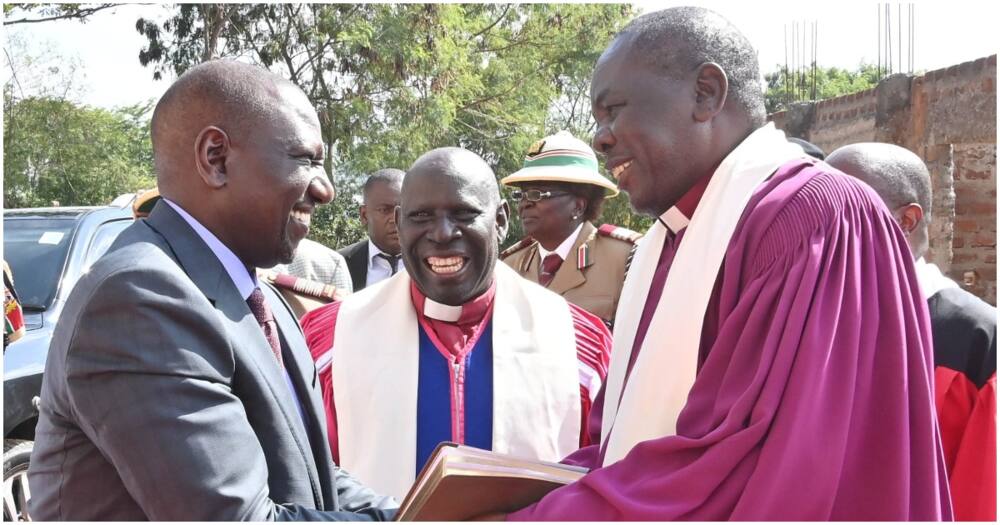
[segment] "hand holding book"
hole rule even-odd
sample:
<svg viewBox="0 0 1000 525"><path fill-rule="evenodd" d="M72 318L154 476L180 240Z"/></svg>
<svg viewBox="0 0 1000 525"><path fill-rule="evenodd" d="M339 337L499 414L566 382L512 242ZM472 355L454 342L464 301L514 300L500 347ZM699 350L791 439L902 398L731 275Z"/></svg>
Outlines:
<svg viewBox="0 0 1000 525"><path fill-rule="evenodd" d="M453 521L471 519L486 521L499 521L505 518L505 513L520 509L539 500L547 493L563 485L574 482L584 476L588 470L583 468L523 458L450 443L442 443L431 456L405 498L396 516L396 521Z"/></svg>

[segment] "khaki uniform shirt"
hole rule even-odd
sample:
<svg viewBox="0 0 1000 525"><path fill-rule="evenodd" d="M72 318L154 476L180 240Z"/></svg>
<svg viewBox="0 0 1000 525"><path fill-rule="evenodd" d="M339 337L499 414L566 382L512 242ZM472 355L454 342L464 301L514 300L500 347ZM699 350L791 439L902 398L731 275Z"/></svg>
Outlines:
<svg viewBox="0 0 1000 525"><path fill-rule="evenodd" d="M624 280L627 262L640 235L620 227L614 236L600 232L593 224L585 222L567 257L557 271L548 289L563 296L566 300L603 319L610 325L613 321ZM539 279L540 259L538 242L526 237L502 253L500 258L523 277L537 283Z"/></svg>

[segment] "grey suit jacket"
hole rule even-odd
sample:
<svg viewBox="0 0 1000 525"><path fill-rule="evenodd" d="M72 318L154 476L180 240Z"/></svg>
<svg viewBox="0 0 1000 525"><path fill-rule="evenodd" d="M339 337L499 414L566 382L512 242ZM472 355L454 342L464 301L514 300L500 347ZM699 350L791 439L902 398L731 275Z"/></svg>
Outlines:
<svg viewBox="0 0 1000 525"><path fill-rule="evenodd" d="M382 519L390 517L396 502L375 495L333 464L327 443L320 389L313 361L287 305L269 288L263 287L278 324L285 366L300 402L301 412L260 328L221 263L185 221L162 201L149 216L126 229L110 249L75 286L56 328L49 351L42 385L40 415L29 471L32 517L43 520L277 520Z"/></svg>

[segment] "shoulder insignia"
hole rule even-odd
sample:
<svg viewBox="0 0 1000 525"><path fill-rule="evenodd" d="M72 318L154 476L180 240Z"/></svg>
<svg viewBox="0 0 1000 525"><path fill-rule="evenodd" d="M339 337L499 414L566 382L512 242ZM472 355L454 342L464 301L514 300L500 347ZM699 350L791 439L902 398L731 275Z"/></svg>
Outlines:
<svg viewBox="0 0 1000 525"><path fill-rule="evenodd" d="M499 254L499 259L502 260L527 247L533 244L535 241L532 237L528 236L523 238L506 249Z"/></svg>
<svg viewBox="0 0 1000 525"><path fill-rule="evenodd" d="M301 294L319 299L324 299L330 301L337 300L336 293L337 289L335 286L301 278L287 274L279 273L269 270L259 270L257 275L277 288L291 290Z"/></svg>
<svg viewBox="0 0 1000 525"><path fill-rule="evenodd" d="M609 224L603 224L597 230L599 235L612 238L630 243L634 245L643 235L637 232L621 227Z"/></svg>

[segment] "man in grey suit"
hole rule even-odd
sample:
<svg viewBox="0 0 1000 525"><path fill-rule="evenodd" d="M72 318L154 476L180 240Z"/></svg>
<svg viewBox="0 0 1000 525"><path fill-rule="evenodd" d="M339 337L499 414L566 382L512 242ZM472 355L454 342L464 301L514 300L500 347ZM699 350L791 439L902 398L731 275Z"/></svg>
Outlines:
<svg viewBox="0 0 1000 525"><path fill-rule="evenodd" d="M331 201L334 191L323 171L323 146L318 119L306 96L293 84L259 68L230 61L212 61L190 69L168 89L153 112L152 135L158 186L163 197L146 219L137 220L75 286L53 336L43 380L39 421L29 475L32 517L43 520L290 520L387 519L396 505L393 500L375 495L333 464L328 448L316 370L291 312L271 288L257 285L254 268L290 262L299 241L306 236L313 207Z"/></svg>

